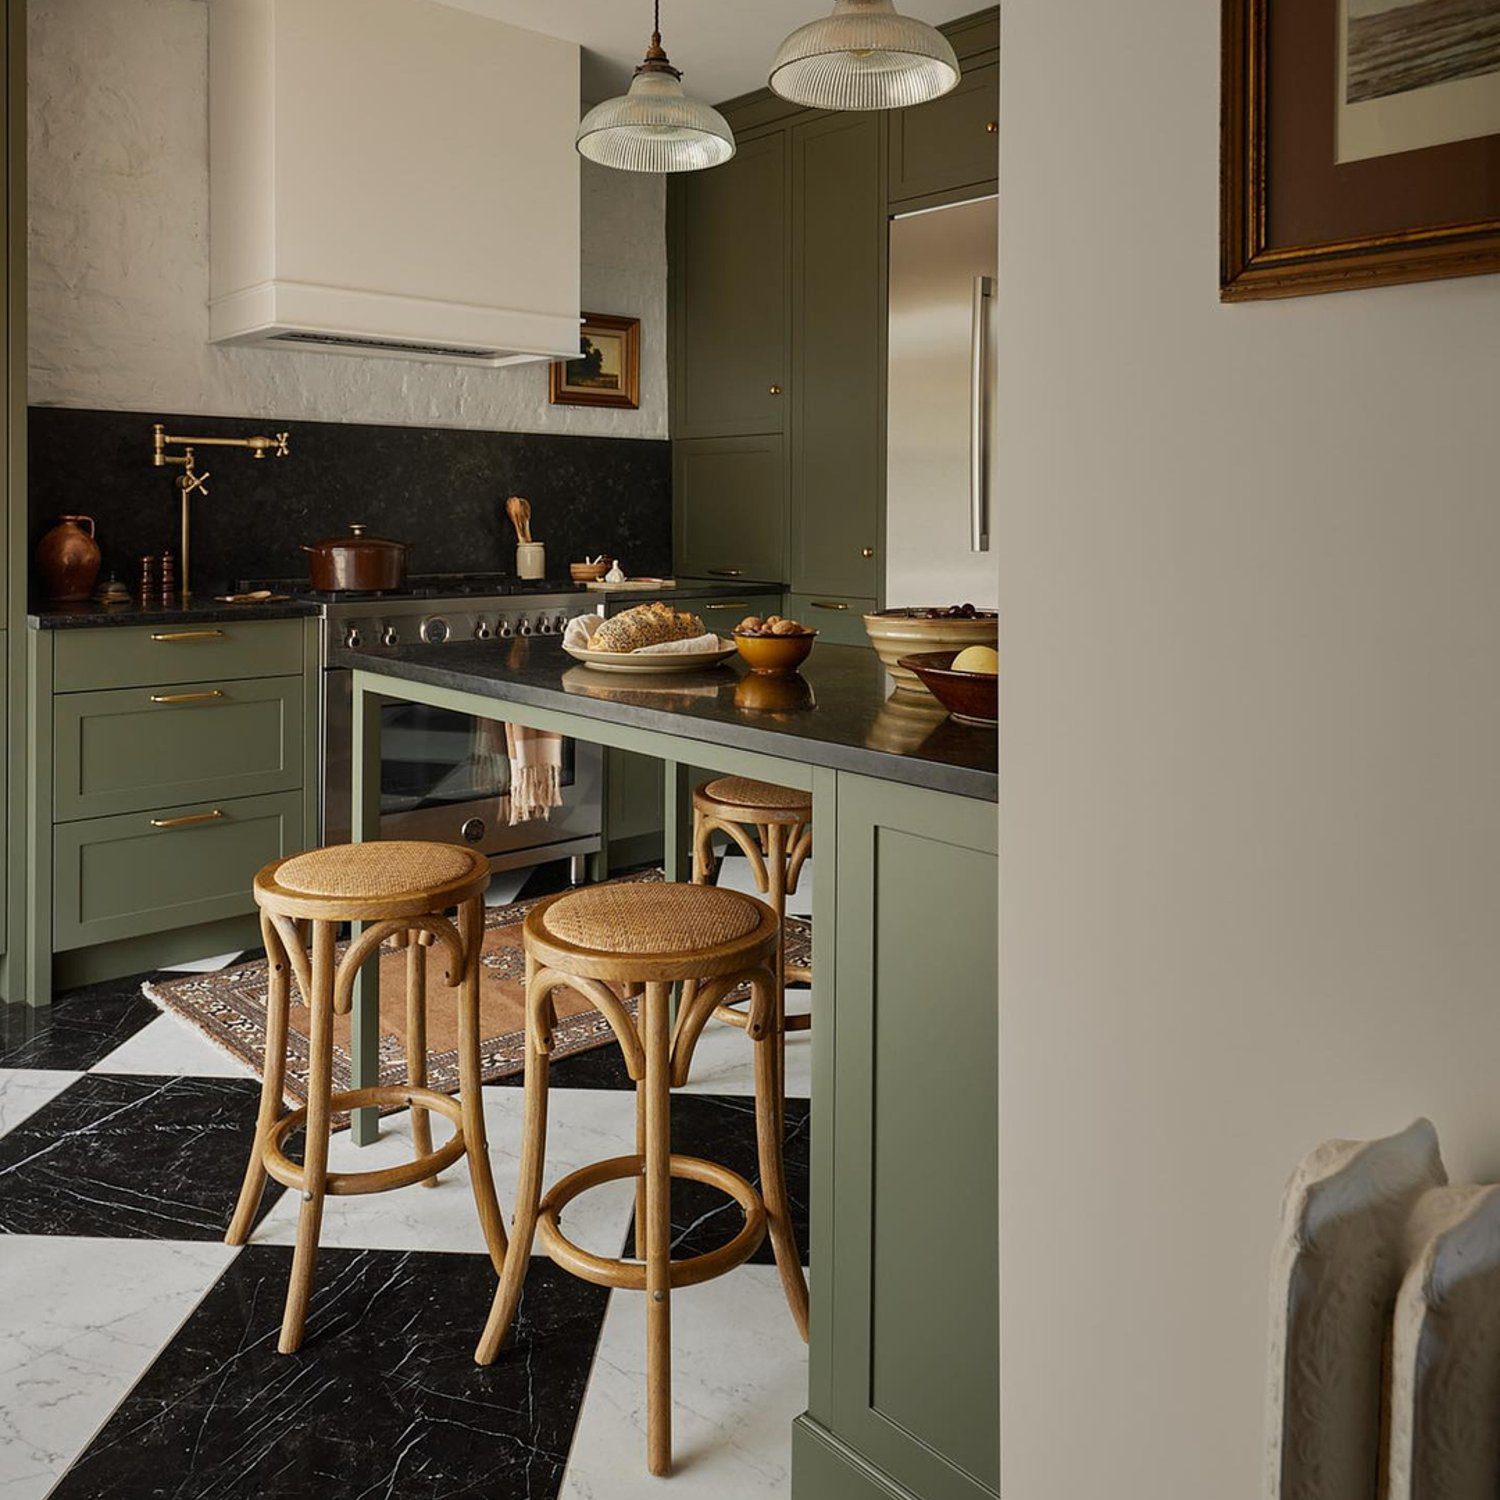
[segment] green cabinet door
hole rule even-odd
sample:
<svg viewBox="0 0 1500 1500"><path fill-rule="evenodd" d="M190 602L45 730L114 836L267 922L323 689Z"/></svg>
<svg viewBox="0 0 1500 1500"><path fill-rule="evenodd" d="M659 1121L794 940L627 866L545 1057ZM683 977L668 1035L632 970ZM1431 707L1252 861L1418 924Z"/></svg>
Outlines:
<svg viewBox="0 0 1500 1500"><path fill-rule="evenodd" d="M832 1058L831 1088L813 1091L813 1329L808 1415L798 1421L793 1456L793 1500L994 1500L999 1484L997 819L995 804L840 773L836 793L835 990L820 1013L814 1054Z"/></svg>
<svg viewBox="0 0 1500 1500"><path fill-rule="evenodd" d="M883 419L885 294L884 218L881 185L882 115L860 113L813 119L791 129L793 198L791 512L790 582L796 591L874 598L878 590L878 551L884 484Z"/></svg>
<svg viewBox="0 0 1500 1500"><path fill-rule="evenodd" d="M773 435L682 440L673 443L675 560L676 573L689 577L748 580L778 583L783 581L786 526L786 480L783 437Z"/></svg>
<svg viewBox="0 0 1500 1500"><path fill-rule="evenodd" d="M782 132L743 144L731 162L711 170L687 174L672 184L672 362L674 438L773 433L783 430L787 376L786 241L786 141Z"/></svg>
<svg viewBox="0 0 1500 1500"><path fill-rule="evenodd" d="M661 760L610 747L607 751L607 778L606 833L611 869L628 867L659 856L663 821L663 774Z"/></svg>
<svg viewBox="0 0 1500 1500"><path fill-rule="evenodd" d="M967 68L955 90L927 104L891 113L888 199L893 204L936 196L975 197L995 190L998 171L998 63Z"/></svg>

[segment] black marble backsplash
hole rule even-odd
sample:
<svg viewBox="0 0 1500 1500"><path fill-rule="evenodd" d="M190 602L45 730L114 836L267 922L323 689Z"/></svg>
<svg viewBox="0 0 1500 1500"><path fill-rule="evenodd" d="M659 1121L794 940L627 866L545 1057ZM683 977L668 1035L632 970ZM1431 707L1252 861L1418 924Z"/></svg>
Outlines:
<svg viewBox="0 0 1500 1500"><path fill-rule="evenodd" d="M516 493L532 501L532 536L546 543L549 576L567 578L567 564L604 551L618 557L633 574L669 574L671 567L671 461L668 441L264 419L34 407L29 413L31 549L60 514L88 514L95 518L105 578L112 572L134 589L141 554L178 548L179 504L175 469L151 466L151 425L160 419L172 433L238 436L290 431L290 457L256 461L245 450L199 448L197 469L210 471L207 497L193 497L191 566L194 592L222 591L243 577L306 577L307 566L298 544L346 534L348 523L362 522L375 534L413 543L408 566L413 573L514 571L516 539L504 511L505 497ZM33 604L41 601L33 568Z"/></svg>

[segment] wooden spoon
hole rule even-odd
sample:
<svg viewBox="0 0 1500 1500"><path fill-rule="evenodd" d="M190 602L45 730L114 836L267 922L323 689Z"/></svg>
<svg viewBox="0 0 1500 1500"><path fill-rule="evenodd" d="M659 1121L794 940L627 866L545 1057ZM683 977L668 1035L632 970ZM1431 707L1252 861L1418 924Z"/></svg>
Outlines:
<svg viewBox="0 0 1500 1500"><path fill-rule="evenodd" d="M528 540L529 504L522 497L512 496L506 500L506 510L515 531L519 543Z"/></svg>

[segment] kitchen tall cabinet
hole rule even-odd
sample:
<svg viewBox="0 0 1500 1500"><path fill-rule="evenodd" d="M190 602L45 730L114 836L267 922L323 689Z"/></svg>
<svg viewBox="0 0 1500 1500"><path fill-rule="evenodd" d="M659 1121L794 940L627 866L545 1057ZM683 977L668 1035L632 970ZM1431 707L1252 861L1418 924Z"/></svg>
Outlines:
<svg viewBox="0 0 1500 1500"><path fill-rule="evenodd" d="M952 94L930 104L888 114L798 110L764 91L721 105L738 138L738 155L721 168L674 177L668 192L675 568L680 575L784 582L804 617L830 638L864 644L860 615L884 602L885 394L888 224L892 215L994 193L997 168L998 11L988 10L945 26L965 75Z"/></svg>

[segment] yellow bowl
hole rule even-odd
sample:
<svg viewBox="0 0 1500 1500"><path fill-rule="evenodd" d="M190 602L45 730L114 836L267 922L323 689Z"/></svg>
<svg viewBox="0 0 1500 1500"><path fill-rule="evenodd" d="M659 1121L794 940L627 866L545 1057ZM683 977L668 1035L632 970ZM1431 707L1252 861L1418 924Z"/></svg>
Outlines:
<svg viewBox="0 0 1500 1500"><path fill-rule="evenodd" d="M993 612L981 613L972 618L954 617L926 618L903 608L864 615L865 628L877 655L898 688L925 695L928 690L914 673L900 665L900 658L909 654L944 650L959 651L970 645L998 646L998 616Z"/></svg>
<svg viewBox="0 0 1500 1500"><path fill-rule="evenodd" d="M734 637L739 652L752 672L769 675L780 675L795 672L811 652L817 635L816 631L809 630L797 635L749 635L735 632Z"/></svg>

